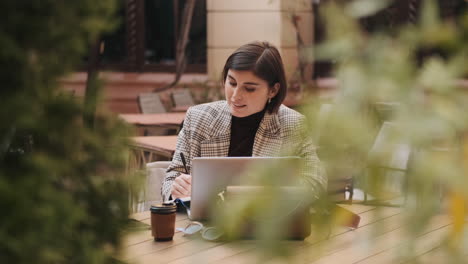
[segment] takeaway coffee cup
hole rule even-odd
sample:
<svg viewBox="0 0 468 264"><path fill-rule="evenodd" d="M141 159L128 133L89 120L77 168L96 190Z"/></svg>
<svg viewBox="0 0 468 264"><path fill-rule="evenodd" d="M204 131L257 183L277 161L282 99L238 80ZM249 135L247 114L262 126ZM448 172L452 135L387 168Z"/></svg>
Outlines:
<svg viewBox="0 0 468 264"><path fill-rule="evenodd" d="M175 228L175 223L177 206L172 202L168 203L153 205L150 207L151 215L151 223L152 235L155 241L169 241L173 239Z"/></svg>

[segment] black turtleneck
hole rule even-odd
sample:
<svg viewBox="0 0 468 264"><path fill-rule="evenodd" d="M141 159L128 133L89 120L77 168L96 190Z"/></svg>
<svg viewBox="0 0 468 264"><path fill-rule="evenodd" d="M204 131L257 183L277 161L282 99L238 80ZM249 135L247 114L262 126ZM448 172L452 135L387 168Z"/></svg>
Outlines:
<svg viewBox="0 0 468 264"><path fill-rule="evenodd" d="M228 156L252 156L252 151L256 133L263 117L265 112L266 108L259 112L253 114L249 116L240 118L238 117L232 116L230 144Z"/></svg>

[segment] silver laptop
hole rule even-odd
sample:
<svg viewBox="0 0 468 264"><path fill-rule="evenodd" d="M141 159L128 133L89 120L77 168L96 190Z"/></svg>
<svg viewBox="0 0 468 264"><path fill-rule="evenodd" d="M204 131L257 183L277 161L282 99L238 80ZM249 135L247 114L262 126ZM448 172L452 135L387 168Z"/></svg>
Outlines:
<svg viewBox="0 0 468 264"><path fill-rule="evenodd" d="M265 166L270 167L278 163L279 161L284 162L284 161L301 160L297 157L195 157L192 161L191 201L189 218L192 220L206 220L211 216L210 207L217 198L217 194L221 192L228 186L244 185L259 184L253 182L252 175L248 173L251 169ZM289 175L285 175L285 180Z"/></svg>

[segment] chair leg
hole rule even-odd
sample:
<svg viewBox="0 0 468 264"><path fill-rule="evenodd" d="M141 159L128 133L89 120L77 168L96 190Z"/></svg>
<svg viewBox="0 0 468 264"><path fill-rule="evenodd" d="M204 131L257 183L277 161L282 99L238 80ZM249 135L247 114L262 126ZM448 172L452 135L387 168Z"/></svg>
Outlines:
<svg viewBox="0 0 468 264"><path fill-rule="evenodd" d="M353 202L354 188L353 179L350 180L349 191L349 204L352 204Z"/></svg>

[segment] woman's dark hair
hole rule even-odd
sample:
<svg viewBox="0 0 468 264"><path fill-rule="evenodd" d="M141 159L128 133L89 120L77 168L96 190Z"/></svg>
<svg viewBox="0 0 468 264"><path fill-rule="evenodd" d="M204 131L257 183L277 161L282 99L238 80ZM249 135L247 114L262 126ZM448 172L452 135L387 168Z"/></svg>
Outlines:
<svg viewBox="0 0 468 264"><path fill-rule="evenodd" d="M287 86L283 63L281 57L277 48L267 42L256 42L246 44L240 47L230 55L225 64L222 74L223 85L225 83L229 69L243 71L251 71L258 77L264 80L268 83L270 90L277 83L279 83L279 91L267 106L267 111L270 113L276 113L286 96Z"/></svg>

